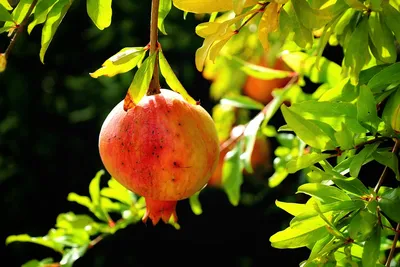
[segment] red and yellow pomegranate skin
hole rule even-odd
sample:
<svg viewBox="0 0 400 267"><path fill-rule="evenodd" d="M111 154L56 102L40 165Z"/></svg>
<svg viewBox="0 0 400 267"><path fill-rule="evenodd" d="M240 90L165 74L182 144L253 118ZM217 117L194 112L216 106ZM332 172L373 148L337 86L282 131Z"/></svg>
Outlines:
<svg viewBox="0 0 400 267"><path fill-rule="evenodd" d="M161 219L167 223L171 217L177 222L177 217L175 209L178 201L189 197L204 187L217 165L219 156L219 146L217 134L214 123L210 115L199 105L193 105L184 100L180 94L170 90L161 89L161 93L143 97L141 101L131 109L124 111L122 100L108 115L102 126L99 138L99 150L102 161L108 172L125 187L135 193L144 197L146 201L146 213L143 218L143 222L150 218L154 225Z"/></svg>

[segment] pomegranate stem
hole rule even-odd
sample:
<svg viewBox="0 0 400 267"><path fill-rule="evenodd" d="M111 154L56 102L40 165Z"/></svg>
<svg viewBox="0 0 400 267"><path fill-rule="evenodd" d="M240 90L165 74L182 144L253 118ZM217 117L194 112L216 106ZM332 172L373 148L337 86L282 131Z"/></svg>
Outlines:
<svg viewBox="0 0 400 267"><path fill-rule="evenodd" d="M158 22L159 4L159 0L152 0L151 14L150 37L150 55L154 54L152 53L157 53L155 62L153 75L148 89L147 91L147 95L152 95L161 93L160 92L159 74L158 53Z"/></svg>

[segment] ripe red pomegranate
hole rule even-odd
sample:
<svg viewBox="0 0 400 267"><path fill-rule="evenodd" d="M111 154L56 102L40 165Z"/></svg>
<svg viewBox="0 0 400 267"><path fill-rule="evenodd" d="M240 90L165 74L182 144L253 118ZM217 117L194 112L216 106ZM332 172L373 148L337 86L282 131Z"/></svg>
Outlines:
<svg viewBox="0 0 400 267"><path fill-rule="evenodd" d="M179 94L170 90L161 89L161 93L144 97L136 106L124 112L124 101L120 102L108 115L102 126L99 139L99 150L102 161L108 172L126 188L145 198L146 204L146 212L143 218L145 223L149 217L155 226L161 218L164 222L168 222L172 215L176 223L177 219L175 208L178 201L189 197L204 187L218 163L219 151L218 137L214 123L210 115L199 105L193 105L189 103Z"/></svg>

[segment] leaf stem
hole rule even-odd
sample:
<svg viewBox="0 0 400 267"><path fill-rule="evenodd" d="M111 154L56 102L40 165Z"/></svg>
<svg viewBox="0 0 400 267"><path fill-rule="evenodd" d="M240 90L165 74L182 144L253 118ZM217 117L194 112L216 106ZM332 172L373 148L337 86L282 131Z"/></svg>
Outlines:
<svg viewBox="0 0 400 267"><path fill-rule="evenodd" d="M396 229L396 233L394 237L392 246L388 257L385 266L388 267L389 267L392 259L393 258L397 243L397 242L399 238L400 232L400 223L398 223Z"/></svg>
<svg viewBox="0 0 400 267"><path fill-rule="evenodd" d="M151 14L150 37L150 55L151 55L158 52L159 45L158 44L158 22L159 4L159 0L152 0ZM156 57L153 74L149 87L147 91L147 95L150 95L159 94L160 92L159 73L158 55L157 53Z"/></svg>
<svg viewBox="0 0 400 267"><path fill-rule="evenodd" d="M389 169L386 165L374 189L374 192L377 193L382 185L387 175ZM394 140L395 144L392 150L392 153L396 154L399 149L400 145L400 140L396 138L392 139Z"/></svg>
<svg viewBox="0 0 400 267"><path fill-rule="evenodd" d="M17 39L19 35L20 35L28 21L31 14L38 1L39 0L33 0L21 24L17 25L17 30L14 35L9 44L4 54L5 58L7 59L10 54L12 50L15 45Z"/></svg>
<svg viewBox="0 0 400 267"><path fill-rule="evenodd" d="M260 12L264 11L264 10L266 7L270 2L268 2L260 4L261 6L258 11L254 13L237 29L234 31L237 33L250 21Z"/></svg>

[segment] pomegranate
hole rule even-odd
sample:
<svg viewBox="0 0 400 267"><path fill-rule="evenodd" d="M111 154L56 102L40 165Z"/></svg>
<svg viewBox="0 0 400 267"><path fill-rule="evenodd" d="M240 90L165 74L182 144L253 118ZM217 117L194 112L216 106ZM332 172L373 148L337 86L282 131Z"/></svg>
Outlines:
<svg viewBox="0 0 400 267"><path fill-rule="evenodd" d="M219 154L218 137L214 123L210 115L199 105L191 105L179 94L171 90L161 89L161 93L144 97L136 106L124 111L124 100L117 104L107 117L102 125L99 138L99 150L102 162L109 173L126 188L145 198L146 206L146 211L142 221L146 222L149 217L155 226L160 221L160 217L166 224L171 217L177 222L176 205L178 201L189 197L204 187L207 183L218 162Z"/></svg>

